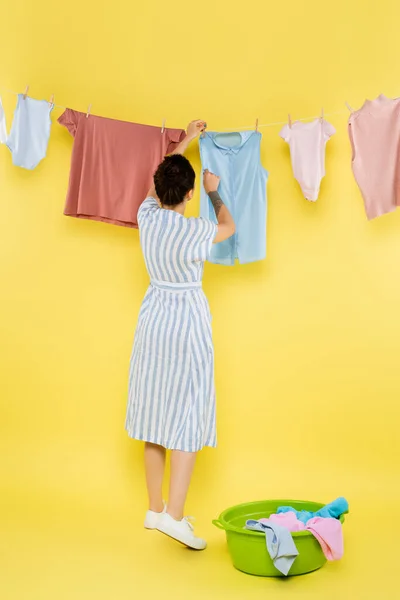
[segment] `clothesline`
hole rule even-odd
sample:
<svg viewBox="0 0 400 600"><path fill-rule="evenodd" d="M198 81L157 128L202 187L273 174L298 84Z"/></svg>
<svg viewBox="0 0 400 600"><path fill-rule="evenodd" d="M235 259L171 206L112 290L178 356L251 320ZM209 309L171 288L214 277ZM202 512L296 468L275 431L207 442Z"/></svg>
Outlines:
<svg viewBox="0 0 400 600"><path fill-rule="evenodd" d="M255 129L256 126L254 122L253 124L246 127L244 126L232 129L219 129L220 132L234 132L240 130L248 130ZM284 121L274 122L263 124L258 124L257 127L260 128L279 126L287 124L288 120ZM299 118L294 119L293 122L300 121L308 121L317 119L321 118L321 115L312 116ZM343 110L328 113L324 114L324 118L340 114L348 113L348 111L343 109Z"/></svg>
<svg viewBox="0 0 400 600"><path fill-rule="evenodd" d="M251 130L256 128L256 124L254 123L249 126L243 126L235 128L225 129L219 129L220 132L233 132L243 130ZM281 126L287 124L288 120L285 121L273 122L262 124L257 124L257 129L277 126ZM324 118L342 114L348 113L348 110L342 109L344 110L336 111L324 114ZM294 121L308 121L320 118L322 115L313 116L298 118ZM16 96L23 92L17 92L4 88L0 88L0 92L9 93ZM58 108L63 110L67 110L67 107L58 104L52 103L53 107ZM163 127L166 125L163 123ZM89 109L91 106L89 104Z"/></svg>
<svg viewBox="0 0 400 600"><path fill-rule="evenodd" d="M10 93L11 94L17 96L21 94L23 92L17 92L4 88L0 88L0 92ZM53 107L63 109L61 110L66 110L67 108L67 107L53 103L52 102ZM50 101L49 99L49 103L50 105Z"/></svg>

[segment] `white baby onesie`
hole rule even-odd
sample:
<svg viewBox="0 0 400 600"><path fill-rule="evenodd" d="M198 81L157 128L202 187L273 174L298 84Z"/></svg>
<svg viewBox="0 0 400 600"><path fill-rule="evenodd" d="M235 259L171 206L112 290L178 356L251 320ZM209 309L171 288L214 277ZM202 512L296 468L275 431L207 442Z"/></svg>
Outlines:
<svg viewBox="0 0 400 600"><path fill-rule="evenodd" d="M54 105L45 100L38 100L19 94L10 133L7 142L7 146L12 151L13 164L26 169L33 170L46 155L49 140L51 125L51 115Z"/></svg>
<svg viewBox="0 0 400 600"><path fill-rule="evenodd" d="M320 189L321 181L325 174L325 150L326 144L329 139L335 132L334 127L325 120L319 118L313 121L305 123L297 121L293 123L291 127L289 125L285 125L279 135L289 144L293 171L295 178L300 185L305 198L310 201L317 201Z"/></svg>

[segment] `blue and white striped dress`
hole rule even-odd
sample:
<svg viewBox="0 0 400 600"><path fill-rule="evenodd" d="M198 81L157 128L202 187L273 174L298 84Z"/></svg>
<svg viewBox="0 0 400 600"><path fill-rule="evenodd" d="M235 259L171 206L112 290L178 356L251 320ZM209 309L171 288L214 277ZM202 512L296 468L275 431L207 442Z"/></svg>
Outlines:
<svg viewBox="0 0 400 600"><path fill-rule="evenodd" d="M141 245L151 282L140 311L130 364L129 393L126 421L126 429L130 437L160 445L168 449L196 452L205 446L216 447L216 423L214 373L214 356L210 312L207 300L201 286L204 264L210 253L217 230L216 224L201 218L186 218L174 211L161 209L154 198L147 198L139 209L138 217Z"/></svg>

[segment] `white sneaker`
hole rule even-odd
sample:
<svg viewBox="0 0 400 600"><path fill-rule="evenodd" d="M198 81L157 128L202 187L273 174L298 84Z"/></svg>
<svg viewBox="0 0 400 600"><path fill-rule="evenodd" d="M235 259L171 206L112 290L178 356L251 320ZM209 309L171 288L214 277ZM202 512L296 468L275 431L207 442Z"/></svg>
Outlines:
<svg viewBox="0 0 400 600"><path fill-rule="evenodd" d="M193 525L189 522L190 517L186 517L179 521L178 521L173 518L165 511L159 518L157 527L158 531L163 533L183 544L195 550L204 550L207 545L206 541L197 537L193 534L194 529Z"/></svg>
<svg viewBox="0 0 400 600"><path fill-rule="evenodd" d="M160 513L154 511L148 510L145 517L144 526L146 529L153 530L157 529L158 522L162 514L163 515L164 514L166 510L166 505L164 501L164 508L162 512Z"/></svg>

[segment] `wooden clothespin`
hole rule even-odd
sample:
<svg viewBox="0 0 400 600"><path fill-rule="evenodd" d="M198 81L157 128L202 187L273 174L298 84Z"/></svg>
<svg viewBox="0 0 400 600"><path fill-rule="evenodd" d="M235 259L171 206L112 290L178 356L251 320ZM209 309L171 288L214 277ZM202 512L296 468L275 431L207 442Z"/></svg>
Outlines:
<svg viewBox="0 0 400 600"><path fill-rule="evenodd" d="M259 120L257 117L255 125L255 131L258 132L258 128Z"/></svg>
<svg viewBox="0 0 400 600"><path fill-rule="evenodd" d="M28 94L29 89L29 85L27 85L24 93L23 98L25 100Z"/></svg>
<svg viewBox="0 0 400 600"><path fill-rule="evenodd" d="M348 109L352 114L354 111L350 104L346 101L345 104Z"/></svg>
<svg viewBox="0 0 400 600"><path fill-rule="evenodd" d="M90 114L92 105L93 104L89 104L87 111L86 118L88 118Z"/></svg>
<svg viewBox="0 0 400 600"><path fill-rule="evenodd" d="M321 118L320 116L321 122L321 124L324 120L324 108L322 108L321 113Z"/></svg>
<svg viewBox="0 0 400 600"><path fill-rule="evenodd" d="M166 120L165 117L162 122L161 133L164 133Z"/></svg>
<svg viewBox="0 0 400 600"><path fill-rule="evenodd" d="M289 128L292 128L292 121L290 113L288 116L288 120Z"/></svg>
<svg viewBox="0 0 400 600"><path fill-rule="evenodd" d="M204 136L205 138L206 127L207 129L207 124L205 121L203 127L201 134L202 139Z"/></svg>
<svg viewBox="0 0 400 600"><path fill-rule="evenodd" d="M49 101L50 107L53 108L54 106L54 94L52 94Z"/></svg>

